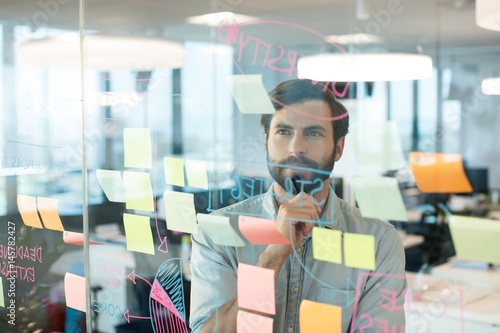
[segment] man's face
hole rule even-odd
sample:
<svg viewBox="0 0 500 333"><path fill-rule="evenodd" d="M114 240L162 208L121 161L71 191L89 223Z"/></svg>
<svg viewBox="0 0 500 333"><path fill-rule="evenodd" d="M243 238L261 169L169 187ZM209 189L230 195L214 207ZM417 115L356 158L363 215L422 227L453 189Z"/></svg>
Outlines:
<svg viewBox="0 0 500 333"><path fill-rule="evenodd" d="M331 121L325 119L332 117L328 105L322 101L313 100L291 105L276 112L271 121L268 135L266 141L268 167L271 175L278 184L285 190L285 179L299 176L301 180L313 181L317 178L323 180L327 179L334 166L334 162L340 158L343 148L344 138L339 139L336 146L333 140L333 127ZM308 192L314 188L305 186L304 190ZM316 170L327 171L321 173ZM277 166L272 164L282 164Z"/></svg>

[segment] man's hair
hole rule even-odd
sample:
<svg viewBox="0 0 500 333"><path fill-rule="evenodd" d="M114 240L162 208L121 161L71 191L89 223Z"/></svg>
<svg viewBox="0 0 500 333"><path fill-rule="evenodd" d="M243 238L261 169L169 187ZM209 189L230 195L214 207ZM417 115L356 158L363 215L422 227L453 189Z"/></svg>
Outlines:
<svg viewBox="0 0 500 333"><path fill-rule="evenodd" d="M319 83L306 79L301 80L296 79L286 81L281 83L272 90L269 94L272 103L276 111L293 104L314 100L324 101L329 107L331 111L331 116L336 119L332 121L334 137L334 145L342 137L348 133L349 121L348 111L336 98L332 90ZM273 114L262 114L261 119L261 125L263 126L265 134L269 134L269 129Z"/></svg>

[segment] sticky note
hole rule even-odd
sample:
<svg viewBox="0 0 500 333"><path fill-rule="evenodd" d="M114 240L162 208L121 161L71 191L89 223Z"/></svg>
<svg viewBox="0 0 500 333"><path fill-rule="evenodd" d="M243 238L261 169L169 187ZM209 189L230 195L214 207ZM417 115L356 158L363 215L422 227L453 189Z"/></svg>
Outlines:
<svg viewBox="0 0 500 333"><path fill-rule="evenodd" d="M126 202L124 185L120 171L98 169L96 172L96 177L108 200L112 202L117 202L124 203Z"/></svg>
<svg viewBox="0 0 500 333"><path fill-rule="evenodd" d="M66 302L66 306L70 307L79 311L86 312L86 295L85 291L87 290L84 277L76 275L70 273L66 273L64 277L64 287Z"/></svg>
<svg viewBox="0 0 500 333"><path fill-rule="evenodd" d="M338 306L320 303L304 299L300 305L299 313L300 333L342 333L342 308Z"/></svg>
<svg viewBox="0 0 500 333"><path fill-rule="evenodd" d="M363 172L380 172L388 170L397 170L405 167L406 163L403 154L403 150L397 128L395 122L391 121L376 123L372 121L359 121L352 126L351 133L358 171Z"/></svg>
<svg viewBox="0 0 500 333"><path fill-rule="evenodd" d="M238 219L238 223L239 229L243 235L245 237L253 244L290 244L289 239L279 232L276 228L274 220L253 217L240 215Z"/></svg>
<svg viewBox="0 0 500 333"><path fill-rule="evenodd" d="M237 278L238 306L245 309L273 315L275 314L275 297L274 274L274 270L241 263L238 266Z"/></svg>
<svg viewBox="0 0 500 333"><path fill-rule="evenodd" d="M32 196L22 195L18 194L17 199L17 203L20 214L23 221L26 226L28 226L42 229L43 227L40 219L37 212L36 197Z"/></svg>
<svg viewBox="0 0 500 333"><path fill-rule="evenodd" d="M58 212L58 200L49 198L41 197L37 197L37 204L39 212L45 228L60 231L64 231L64 228Z"/></svg>
<svg viewBox="0 0 500 333"><path fill-rule="evenodd" d="M262 74L256 75L231 75L227 77L227 83L234 99L241 113L254 114L271 114L276 113L266 90L262 83Z"/></svg>
<svg viewBox="0 0 500 333"><path fill-rule="evenodd" d="M344 251L345 266L364 269L369 270L375 270L376 266L375 255L375 239L373 235L360 234L352 233L344 233Z"/></svg>
<svg viewBox="0 0 500 333"><path fill-rule="evenodd" d="M206 189L208 189L207 161L186 160L185 163L186 172L186 176L188 184L188 186L192 187L196 187Z"/></svg>
<svg viewBox="0 0 500 333"><path fill-rule="evenodd" d="M220 245L234 246L238 247L245 246L245 242L236 231L231 224L230 217L226 216L216 215L211 215L199 213L198 212L197 217L200 229L204 231L213 242Z"/></svg>
<svg viewBox="0 0 500 333"><path fill-rule="evenodd" d="M176 158L166 157L164 160L164 166L165 180L166 184L170 184L172 185L184 187L185 186L184 173L184 160L180 158Z"/></svg>
<svg viewBox="0 0 500 333"><path fill-rule="evenodd" d="M410 166L419 190L424 193L463 193L472 192L472 187L467 177L463 168L462 157L460 154L430 153L411 152L409 156Z"/></svg>
<svg viewBox="0 0 500 333"><path fill-rule="evenodd" d="M4 293L3 286L3 278L4 277L0 276L0 307L5 307Z"/></svg>
<svg viewBox="0 0 500 333"><path fill-rule="evenodd" d="M154 206L153 193L150 180L150 174L146 172L123 171L123 178L125 190L126 204L126 209L134 209L147 211L154 212Z"/></svg>
<svg viewBox="0 0 500 333"><path fill-rule="evenodd" d="M386 177L366 176L364 177L356 177L352 179L352 186L357 203L363 217L376 218L398 221L408 221L408 219L402 196L399 188L397 179L392 177Z"/></svg>
<svg viewBox="0 0 500 333"><path fill-rule="evenodd" d="M251 313L245 311L239 310L237 316L237 333L273 333L273 318Z"/></svg>
<svg viewBox="0 0 500 333"><path fill-rule="evenodd" d="M83 233L64 231L63 234L63 240L65 243L79 246L83 246L84 242L84 237ZM103 244L99 242L89 241L89 245L100 245Z"/></svg>
<svg viewBox="0 0 500 333"><path fill-rule="evenodd" d="M342 264L342 232L339 230L334 230L325 228L313 227L312 232L312 238L313 256L315 259L334 263L338 264Z"/></svg>
<svg viewBox="0 0 500 333"><path fill-rule="evenodd" d="M154 242L151 228L150 223L150 218L146 216L124 213L123 216L124 227L125 231L127 248L128 251L140 252L149 254L154 255Z"/></svg>
<svg viewBox="0 0 500 333"><path fill-rule="evenodd" d="M196 212L194 204L194 195L190 193L177 192L173 191L164 191L164 202L166 219L167 229L186 233L195 234L197 233L197 229Z"/></svg>
<svg viewBox="0 0 500 333"><path fill-rule="evenodd" d="M124 167L141 168L151 168L152 160L152 154L150 132L150 128L125 128L123 133L124 141Z"/></svg>

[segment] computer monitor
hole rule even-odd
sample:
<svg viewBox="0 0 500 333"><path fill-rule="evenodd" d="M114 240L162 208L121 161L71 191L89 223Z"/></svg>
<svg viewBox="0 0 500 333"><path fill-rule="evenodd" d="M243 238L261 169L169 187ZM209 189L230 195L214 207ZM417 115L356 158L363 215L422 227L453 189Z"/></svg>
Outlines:
<svg viewBox="0 0 500 333"><path fill-rule="evenodd" d="M473 193L478 193L487 194L489 193L488 174L488 168L475 168L465 167L464 169L468 179L473 189Z"/></svg>
<svg viewBox="0 0 500 333"><path fill-rule="evenodd" d="M452 215L449 224L451 235L457 258L462 260L486 262L493 264L500 264L500 221L485 219L481 218Z"/></svg>

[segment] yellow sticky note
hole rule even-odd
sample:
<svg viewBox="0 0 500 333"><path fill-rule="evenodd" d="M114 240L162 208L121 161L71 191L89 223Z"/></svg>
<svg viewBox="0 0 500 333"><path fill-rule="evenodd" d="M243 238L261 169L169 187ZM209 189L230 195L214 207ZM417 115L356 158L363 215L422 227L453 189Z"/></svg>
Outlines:
<svg viewBox="0 0 500 333"><path fill-rule="evenodd" d="M240 310L239 309L237 316L237 333L273 333L273 318L268 317Z"/></svg>
<svg viewBox="0 0 500 333"><path fill-rule="evenodd" d="M0 307L5 307L4 293L3 286L3 277L0 276Z"/></svg>
<svg viewBox="0 0 500 333"><path fill-rule="evenodd" d="M155 251L153 237L151 228L150 223L150 218L146 216L137 215L125 213L123 215L124 226L126 238L127 248L128 251L132 251L145 253L149 254L154 255Z"/></svg>
<svg viewBox="0 0 500 333"><path fill-rule="evenodd" d="M312 231L312 236L313 256L315 259L334 263L338 264L342 264L342 232L339 230L335 230L324 228L314 227Z"/></svg>
<svg viewBox="0 0 500 333"><path fill-rule="evenodd" d="M64 287L66 302L66 306L70 307L79 311L86 312L86 295L85 293L86 289L85 278L81 276L75 275L70 273L66 273L64 279Z"/></svg>
<svg viewBox="0 0 500 333"><path fill-rule="evenodd" d="M98 169L96 172L96 177L100 185L109 201L114 202L126 203L125 195L124 184L121 175L121 171L109 170L105 170Z"/></svg>
<svg viewBox="0 0 500 333"><path fill-rule="evenodd" d="M238 247L245 246L245 242L236 231L234 226L232 225L228 216L215 215L198 213L197 218L200 229L202 229L214 243L221 245L234 246Z"/></svg>
<svg viewBox="0 0 500 333"><path fill-rule="evenodd" d="M262 82L262 77L261 73L256 75L231 75L227 77L227 83L237 105L241 113L258 114L272 114L276 112Z"/></svg>
<svg viewBox="0 0 500 333"><path fill-rule="evenodd" d="M164 200L165 210L167 229L186 233L197 234L197 228L196 213L194 203L194 195L190 193L177 192L173 191L165 191L164 196Z"/></svg>
<svg viewBox="0 0 500 333"><path fill-rule="evenodd" d="M301 333L342 333L342 308L338 306L315 302L304 299L301 303L299 311L300 311L299 317L300 329Z"/></svg>
<svg viewBox="0 0 500 333"><path fill-rule="evenodd" d="M207 161L186 160L186 173L188 184L188 186L201 188L208 189Z"/></svg>
<svg viewBox="0 0 500 333"><path fill-rule="evenodd" d="M375 255L375 239L373 235L360 234L350 233L344 233L344 252L345 266L364 269L371 270L375 270L376 266Z"/></svg>
<svg viewBox="0 0 500 333"><path fill-rule="evenodd" d="M147 211L154 212L154 206L153 193L150 180L150 174L145 172L123 171L123 178L125 190L126 204L126 209L134 209Z"/></svg>
<svg viewBox="0 0 500 333"><path fill-rule="evenodd" d="M275 302L274 270L241 263L238 264L237 280L238 306L242 308L255 311L274 315L276 311Z"/></svg>
<svg viewBox="0 0 500 333"><path fill-rule="evenodd" d="M60 231L64 231L64 228L58 212L58 200L49 198L41 197L37 197L37 203L39 212L45 228Z"/></svg>
<svg viewBox="0 0 500 333"><path fill-rule="evenodd" d="M145 168L151 168L152 160L150 130L149 128L125 128L123 133L124 137L124 167Z"/></svg>
<svg viewBox="0 0 500 333"><path fill-rule="evenodd" d="M17 199L17 203L20 214L23 221L26 226L28 226L43 229L42 224L37 212L36 201L36 197L32 196L20 195L18 193Z"/></svg>
<svg viewBox="0 0 500 333"><path fill-rule="evenodd" d="M184 173L184 160L180 158L176 158L166 157L164 160L164 166L165 180L166 184L170 184L172 185L184 187L185 186Z"/></svg>

